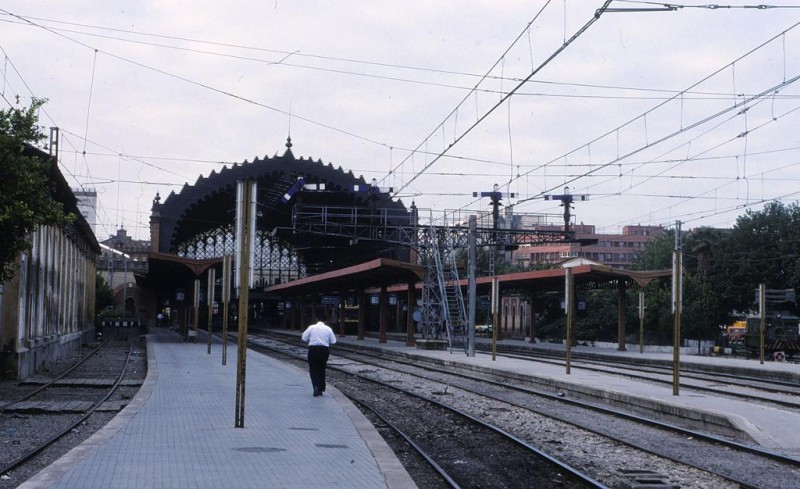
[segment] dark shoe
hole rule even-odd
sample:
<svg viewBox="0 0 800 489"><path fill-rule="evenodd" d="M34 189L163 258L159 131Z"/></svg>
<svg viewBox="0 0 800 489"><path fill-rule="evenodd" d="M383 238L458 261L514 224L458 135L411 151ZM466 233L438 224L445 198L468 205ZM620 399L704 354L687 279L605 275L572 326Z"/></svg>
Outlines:
<svg viewBox="0 0 800 489"><path fill-rule="evenodd" d="M315 388L313 394L314 397L317 397L322 395L320 391L319 390Z"/></svg>

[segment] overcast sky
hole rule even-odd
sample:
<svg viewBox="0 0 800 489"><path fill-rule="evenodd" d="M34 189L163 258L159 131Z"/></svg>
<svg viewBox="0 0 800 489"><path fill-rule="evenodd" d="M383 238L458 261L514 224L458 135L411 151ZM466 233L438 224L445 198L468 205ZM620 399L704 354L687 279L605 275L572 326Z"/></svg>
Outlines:
<svg viewBox="0 0 800 489"><path fill-rule="evenodd" d="M149 210L156 191L165 196L225 165L283 153L287 136L291 134L294 155L318 159L393 188L407 206L413 201L422 209L487 210L489 201L474 199L471 192L490 191L495 183L516 197L503 199L519 213L562 214L558 204L542 197L569 191L590 196L573 209L578 222L596 225L599 232L619 232L624 225L637 224L730 227L746 209L760 210L766 201L796 202L800 193L800 91L794 79L800 75L800 8L690 8L696 1L674 11L606 12L594 19L602 1L301 1L0 1L3 108L18 95L27 106L32 95L47 98L39 123L61 128L61 168L72 187L94 188L99 193L97 235L103 241L122 225L135 238L148 239ZM657 3L613 1L612 8L658 7ZM769 6L796 7L800 2L768 2ZM729 1L732 7L756 4Z"/></svg>

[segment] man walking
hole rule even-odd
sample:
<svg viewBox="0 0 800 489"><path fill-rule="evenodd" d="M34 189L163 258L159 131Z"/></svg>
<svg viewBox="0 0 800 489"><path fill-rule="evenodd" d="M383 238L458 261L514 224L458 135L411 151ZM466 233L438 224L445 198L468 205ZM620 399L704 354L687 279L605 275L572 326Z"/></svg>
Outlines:
<svg viewBox="0 0 800 489"><path fill-rule="evenodd" d="M321 396L326 387L326 367L329 356L329 349L330 345L336 343L336 338L332 329L327 325L317 316L317 322L307 327L302 336L302 340L308 343L308 357L309 370L313 388L313 397Z"/></svg>

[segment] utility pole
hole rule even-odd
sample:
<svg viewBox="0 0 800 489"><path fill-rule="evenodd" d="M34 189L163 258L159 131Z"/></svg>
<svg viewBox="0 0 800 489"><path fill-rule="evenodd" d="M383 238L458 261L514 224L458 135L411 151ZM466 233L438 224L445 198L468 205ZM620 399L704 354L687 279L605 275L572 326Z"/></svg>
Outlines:
<svg viewBox="0 0 800 489"><path fill-rule="evenodd" d="M193 302L192 331L191 333L192 337L192 343L198 343L198 327L200 310L199 306L200 302L200 282L199 278L194 280L193 295Z"/></svg>
<svg viewBox="0 0 800 489"><path fill-rule="evenodd" d="M215 296L215 285L216 277L215 279L216 272L214 268L210 268L208 271L207 298L207 316L208 320L207 349L207 354L211 354L213 313L213 304Z"/></svg>
<svg viewBox="0 0 800 489"><path fill-rule="evenodd" d="M681 222L676 220L675 237L675 245L673 255L673 289L672 306L674 317L673 346L673 395L679 395L679 388L680 342L681 319L682 301L682 255L681 232Z"/></svg>
<svg viewBox="0 0 800 489"><path fill-rule="evenodd" d="M644 341L644 326L645 304L644 291L639 289L638 296L639 330L639 338L640 354L643 353Z"/></svg>
<svg viewBox="0 0 800 489"><path fill-rule="evenodd" d="M127 297L128 279L127 275L128 271L128 256L126 253L124 260L124 268L123 291L123 301L122 305L123 313L123 320L127 320Z"/></svg>
<svg viewBox="0 0 800 489"><path fill-rule="evenodd" d="M764 365L764 355L765 329L767 308L766 307L766 283L761 283L758 290L759 302L759 356L760 364Z"/></svg>
<svg viewBox="0 0 800 489"><path fill-rule="evenodd" d="M467 357L475 357L475 330L477 293L476 290L476 270L477 252L476 239L477 217L472 214L469 219L468 275L468 338Z"/></svg>
<svg viewBox="0 0 800 489"><path fill-rule="evenodd" d="M499 207L503 205L501 203L502 197L502 193L498 191L498 184L495 183L492 192L482 192L481 195L483 197L485 196L490 198L490 204L492 207L492 223L493 229L497 229L499 220Z"/></svg>
<svg viewBox="0 0 800 489"><path fill-rule="evenodd" d="M222 307L222 355L221 364L226 366L227 360L228 327L229 323L229 305L231 297L232 265L232 255L225 255L223 258L222 285L221 295Z"/></svg>
<svg viewBox="0 0 800 489"><path fill-rule="evenodd" d="M574 277L572 267L567 267L565 273L565 303L566 325L565 360L566 370L566 374L570 376L571 370L571 356L572 338L574 334L575 311L574 304Z"/></svg>
<svg viewBox="0 0 800 489"><path fill-rule="evenodd" d="M244 428L244 416L245 394L247 335L249 308L249 289L252 284L252 276L251 269L253 242L255 234L255 224L256 182L251 180L237 181L237 204L236 227L237 261L239 298L238 317L238 363L236 385L236 402L235 427Z"/></svg>
<svg viewBox="0 0 800 489"><path fill-rule="evenodd" d="M59 145L60 137L60 131L58 127L50 127L49 148L49 154L54 157L58 162L60 150L59 152L60 143Z"/></svg>

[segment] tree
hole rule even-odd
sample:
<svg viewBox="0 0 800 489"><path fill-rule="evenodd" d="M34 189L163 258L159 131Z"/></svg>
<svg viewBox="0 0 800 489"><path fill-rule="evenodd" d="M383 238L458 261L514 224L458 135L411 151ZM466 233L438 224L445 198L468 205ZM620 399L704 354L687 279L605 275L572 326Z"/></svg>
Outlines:
<svg viewBox="0 0 800 489"><path fill-rule="evenodd" d="M534 264L526 266L516 264L506 259L506 253L501 249L496 248L493 250L487 246L482 246L477 248L476 253L476 275L480 277L483 276L490 276L490 254L494 252L494 267L495 275L553 268L555 264ZM465 278L468 268L468 250L461 249L456 251L456 262L459 269L463 271L461 278Z"/></svg>
<svg viewBox="0 0 800 489"><path fill-rule="evenodd" d="M98 273L96 276L95 300L96 310L101 311L105 310L108 306L113 306L115 302L113 291L102 276Z"/></svg>
<svg viewBox="0 0 800 489"><path fill-rule="evenodd" d="M29 107L11 108L0 111L0 205L0 283L7 281L14 276L16 271L15 264L18 255L27 248L30 235L37 226L66 224L70 220L64 211L62 204L54 198L55 184L50 177L51 159L43 157L33 146L45 138L37 125L37 110L44 104L46 100L33 98Z"/></svg>
<svg viewBox="0 0 800 489"><path fill-rule="evenodd" d="M797 250L800 243L800 208L797 204L785 205L779 202L771 202L760 211L750 211L739 217L733 229L697 228L682 236L684 277L682 323L683 335L709 339L715 337L719 325L731 323L733 313L747 312L755 307L755 292L761 282L771 289L797 289L800 284L800 254ZM670 281L660 281L649 286L646 329L661 337L669 338L671 310ZM670 268L674 237L668 234L648 244L637 260L636 268Z"/></svg>
<svg viewBox="0 0 800 489"><path fill-rule="evenodd" d="M614 289L591 289L577 293L576 302L582 302L586 306L583 310L576 308L576 320L575 325L577 341L612 341L616 338L618 331L618 292Z"/></svg>
<svg viewBox="0 0 800 489"><path fill-rule="evenodd" d="M749 211L744 215L739 217L730 235L730 242L726 252L727 263L723 272L727 277L730 295L735 298L735 305L743 311L754 304L755 292L761 282L771 289L787 289L800 287L800 255L797 250L800 243L800 208L797 204L785 205L779 202L770 202L761 211L755 212Z"/></svg>
<svg viewBox="0 0 800 489"><path fill-rule="evenodd" d="M729 247L728 236L725 232L713 228L701 227L685 233L681 236L684 275L682 290L683 303L682 318L682 336L703 339L714 339L718 332L718 325L729 322L733 301L726 296L728 279L721 271L724 267L725 250ZM646 312L645 329L649 332L648 336L659 341L668 341L672 334L672 280L656 280L648 286L646 297ZM672 257L675 244L674 234L668 233L646 245L636 264L637 269L655 268L662 269L672 267Z"/></svg>

